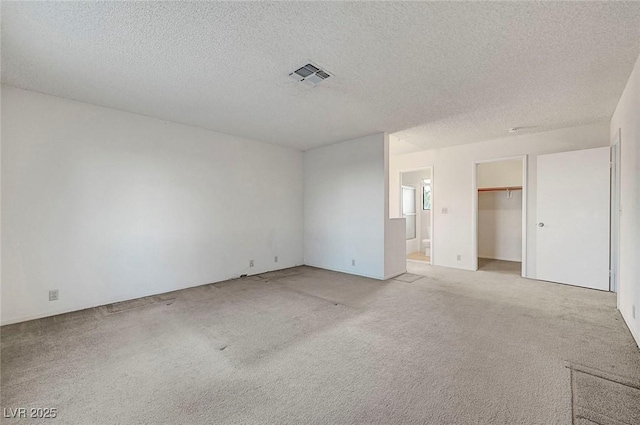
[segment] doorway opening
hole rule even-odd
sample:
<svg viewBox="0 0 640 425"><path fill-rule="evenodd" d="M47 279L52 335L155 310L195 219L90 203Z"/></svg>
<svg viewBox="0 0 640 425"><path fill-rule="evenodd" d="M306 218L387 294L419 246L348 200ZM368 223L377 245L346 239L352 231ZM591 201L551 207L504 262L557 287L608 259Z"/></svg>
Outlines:
<svg viewBox="0 0 640 425"><path fill-rule="evenodd" d="M432 204L433 200L433 177L432 167L400 173L401 195L401 216L406 220L406 249L407 261L431 264L433 246L432 242L433 226Z"/></svg>
<svg viewBox="0 0 640 425"><path fill-rule="evenodd" d="M475 178L474 191L475 227L474 231L477 265L476 269L495 272L525 276L526 268L526 156L522 157L498 159L474 163L474 174Z"/></svg>

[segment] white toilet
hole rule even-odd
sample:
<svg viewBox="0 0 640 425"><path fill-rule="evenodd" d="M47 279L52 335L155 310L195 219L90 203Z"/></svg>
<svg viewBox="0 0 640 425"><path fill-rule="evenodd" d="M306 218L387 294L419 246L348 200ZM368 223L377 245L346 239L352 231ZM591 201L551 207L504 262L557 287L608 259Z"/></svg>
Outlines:
<svg viewBox="0 0 640 425"><path fill-rule="evenodd" d="M424 240L423 238L421 242L422 244L422 249L424 253L424 255L430 257L431 245L430 228Z"/></svg>

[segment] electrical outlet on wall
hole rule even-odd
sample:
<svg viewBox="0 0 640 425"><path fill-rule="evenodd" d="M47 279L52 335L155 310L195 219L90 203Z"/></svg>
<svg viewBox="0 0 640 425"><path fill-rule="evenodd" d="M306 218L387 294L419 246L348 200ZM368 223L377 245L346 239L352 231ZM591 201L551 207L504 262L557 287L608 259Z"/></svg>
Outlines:
<svg viewBox="0 0 640 425"><path fill-rule="evenodd" d="M636 317L635 310L635 305L632 305L632 318L636 319L634 318Z"/></svg>
<svg viewBox="0 0 640 425"><path fill-rule="evenodd" d="M274 258L274 262L277 263L278 261L278 256L275 256Z"/></svg>
<svg viewBox="0 0 640 425"><path fill-rule="evenodd" d="M57 290L50 290L49 293L49 301L54 301L59 299L59 290L55 289Z"/></svg>
<svg viewBox="0 0 640 425"><path fill-rule="evenodd" d="M355 266L356 264L356 260L354 259L352 259L352 266Z"/></svg>
<svg viewBox="0 0 640 425"><path fill-rule="evenodd" d="M462 256L459 254L457 256L457 261L461 261Z"/></svg>
<svg viewBox="0 0 640 425"><path fill-rule="evenodd" d="M250 260L249 263L249 267L254 267L254 260Z"/></svg>
<svg viewBox="0 0 640 425"><path fill-rule="evenodd" d="M448 214L449 210L448 212L448 207L443 207L442 210L442 214Z"/></svg>

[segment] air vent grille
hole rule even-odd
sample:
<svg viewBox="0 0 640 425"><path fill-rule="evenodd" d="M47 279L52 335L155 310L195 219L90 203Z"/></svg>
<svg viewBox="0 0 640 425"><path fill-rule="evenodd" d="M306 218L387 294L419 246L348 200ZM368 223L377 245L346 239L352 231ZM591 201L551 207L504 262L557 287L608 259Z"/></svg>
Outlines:
<svg viewBox="0 0 640 425"><path fill-rule="evenodd" d="M300 82L305 82L306 84L314 86L331 76L327 71L320 68L310 63L304 65L288 75Z"/></svg>
<svg viewBox="0 0 640 425"><path fill-rule="evenodd" d="M321 69L311 64L307 64L303 67L313 72L317 72Z"/></svg>
<svg viewBox="0 0 640 425"><path fill-rule="evenodd" d="M302 67L295 71L295 73L304 78L305 78L314 73L315 72L310 70L306 67Z"/></svg>

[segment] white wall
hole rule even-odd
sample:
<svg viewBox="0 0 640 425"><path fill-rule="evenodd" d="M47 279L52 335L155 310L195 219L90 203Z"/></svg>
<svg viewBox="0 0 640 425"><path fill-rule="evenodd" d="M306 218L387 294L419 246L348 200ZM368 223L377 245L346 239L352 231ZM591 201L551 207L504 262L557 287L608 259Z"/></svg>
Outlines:
<svg viewBox="0 0 640 425"><path fill-rule="evenodd" d="M450 267L473 270L475 265L473 254L473 227L472 208L473 200L476 195L472 177L474 168L474 161L504 158L528 154L528 177L529 187L527 203L528 216L527 220L528 238L527 276L535 279L535 270L536 180L535 155L540 154L582 149L609 145L609 127L606 122L588 125L498 139L477 143L395 156L390 157L390 214L397 217L398 203L399 172L403 170L410 170L433 165L434 185L434 201L432 211L434 215L432 255L432 264ZM448 208L448 214L442 214L442 208ZM457 262L457 255L461 255L461 260Z"/></svg>
<svg viewBox="0 0 640 425"><path fill-rule="evenodd" d="M515 160L511 160L492 162L487 162L478 164L478 188L514 187L522 186L522 162L519 158Z"/></svg>
<svg viewBox="0 0 640 425"><path fill-rule="evenodd" d="M522 190L513 190L510 199L505 191L478 192L478 257L486 258L518 262L522 260Z"/></svg>
<svg viewBox="0 0 640 425"><path fill-rule="evenodd" d="M378 134L310 150L304 153L304 258L307 265L381 279L385 278L385 243L386 209L385 146L389 142L384 134Z"/></svg>
<svg viewBox="0 0 640 425"><path fill-rule="evenodd" d="M638 58L629 80L615 111L611 121L610 130L612 140L619 128L621 132L621 164L620 171L621 175L620 202L622 212L620 218L620 259L618 303L620 311L640 346L640 191L640 58ZM631 313L635 305L635 319Z"/></svg>
<svg viewBox="0 0 640 425"><path fill-rule="evenodd" d="M302 152L114 110L3 86L2 107L2 323L9 323L227 279L247 273L251 274L303 264L303 241ZM59 289L60 300L48 302L49 289ZM249 259L255 260L255 268L248 268Z"/></svg>
<svg viewBox="0 0 640 425"><path fill-rule="evenodd" d="M385 133L384 136L384 199L383 213L385 217L384 265L384 278L387 279L400 275L406 272L406 259L405 230L406 226L405 219L401 218L390 219L389 214L389 167L390 147L391 139L389 135Z"/></svg>

